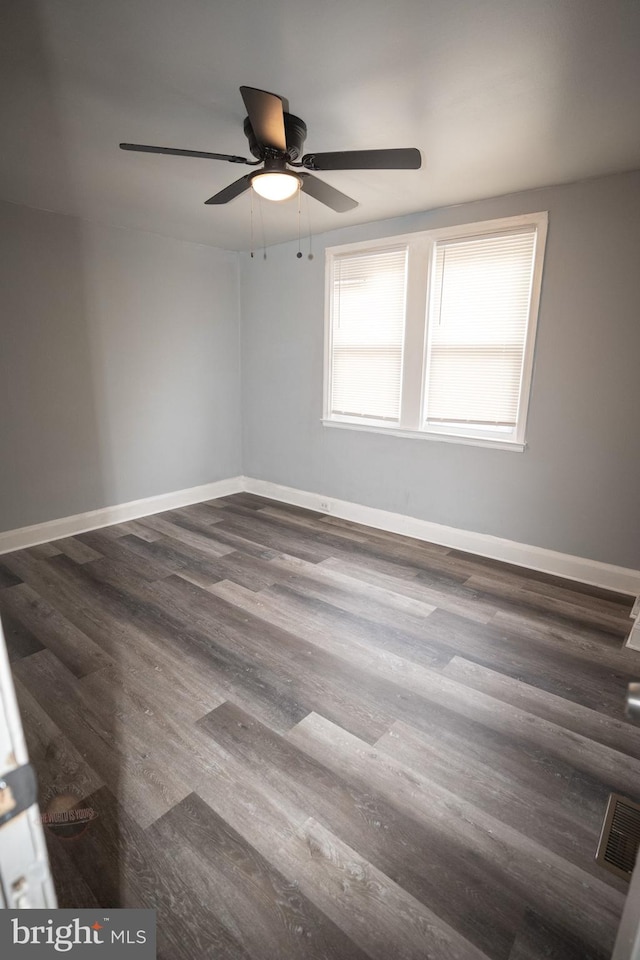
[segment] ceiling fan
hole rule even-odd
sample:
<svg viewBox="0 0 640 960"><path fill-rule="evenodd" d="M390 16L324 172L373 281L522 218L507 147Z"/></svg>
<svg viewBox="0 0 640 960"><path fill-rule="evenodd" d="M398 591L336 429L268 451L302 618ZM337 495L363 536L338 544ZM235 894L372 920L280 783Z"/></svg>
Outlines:
<svg viewBox="0 0 640 960"><path fill-rule="evenodd" d="M307 154L300 157L307 132L304 121L288 112L288 101L278 95L242 85L240 90L248 116L244 121L244 132L248 139L251 154L259 159L254 161L238 156L183 149L126 143L119 143L123 150L220 160L262 168L240 178L207 200L205 204L226 204L250 188L267 199L276 201L288 199L300 190L338 212L344 212L357 207L357 201L312 175L308 171L322 171L368 169L418 169L421 165L421 154L416 148L401 148L331 152Z"/></svg>

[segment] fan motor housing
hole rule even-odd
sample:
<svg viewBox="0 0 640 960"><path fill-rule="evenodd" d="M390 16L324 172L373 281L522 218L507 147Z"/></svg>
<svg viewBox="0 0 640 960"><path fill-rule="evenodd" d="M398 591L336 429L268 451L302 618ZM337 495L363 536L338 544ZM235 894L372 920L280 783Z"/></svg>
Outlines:
<svg viewBox="0 0 640 960"><path fill-rule="evenodd" d="M284 111L284 121L286 142L287 146L286 159L293 162L298 159L302 153L303 145L307 135L307 127L303 120ZM248 141L251 154L261 160L265 158L265 151L256 140L249 118L244 119L243 129Z"/></svg>

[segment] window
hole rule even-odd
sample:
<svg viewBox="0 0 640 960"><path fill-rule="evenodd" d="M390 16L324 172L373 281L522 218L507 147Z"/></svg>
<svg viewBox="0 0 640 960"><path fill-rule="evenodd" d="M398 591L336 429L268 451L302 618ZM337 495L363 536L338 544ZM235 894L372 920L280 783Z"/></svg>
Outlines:
<svg viewBox="0 0 640 960"><path fill-rule="evenodd" d="M514 218L424 232L373 243L332 248L327 251L327 334L324 423L449 440L523 448L547 222L545 212Z"/></svg>
<svg viewBox="0 0 640 960"><path fill-rule="evenodd" d="M336 257L333 267L334 294L333 299L332 412L343 416L370 417L397 423L400 416L407 271L407 247L400 248Z"/></svg>

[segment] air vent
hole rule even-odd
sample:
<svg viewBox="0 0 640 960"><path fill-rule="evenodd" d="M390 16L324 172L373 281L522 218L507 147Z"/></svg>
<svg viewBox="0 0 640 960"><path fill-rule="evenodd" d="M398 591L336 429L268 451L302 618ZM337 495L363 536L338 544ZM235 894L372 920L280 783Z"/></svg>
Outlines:
<svg viewBox="0 0 640 960"><path fill-rule="evenodd" d="M620 795L611 794L609 799L595 859L601 865L619 877L629 880L633 871L640 842L640 805Z"/></svg>

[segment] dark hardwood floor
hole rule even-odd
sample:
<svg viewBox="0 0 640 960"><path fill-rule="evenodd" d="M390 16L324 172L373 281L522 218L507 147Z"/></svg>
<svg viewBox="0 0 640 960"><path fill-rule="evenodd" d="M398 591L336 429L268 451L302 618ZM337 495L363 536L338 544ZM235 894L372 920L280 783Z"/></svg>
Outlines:
<svg viewBox="0 0 640 960"><path fill-rule="evenodd" d="M624 648L632 599L242 494L0 556L0 606L28 743L39 777L43 810L74 804L96 813L84 832L70 839L54 828L45 830L60 906L157 907L159 957L192 960L323 958L334 960L604 960L610 956L627 886L593 862L608 795L612 790L640 800L640 731L622 719L626 684L640 678L640 654Z"/></svg>

